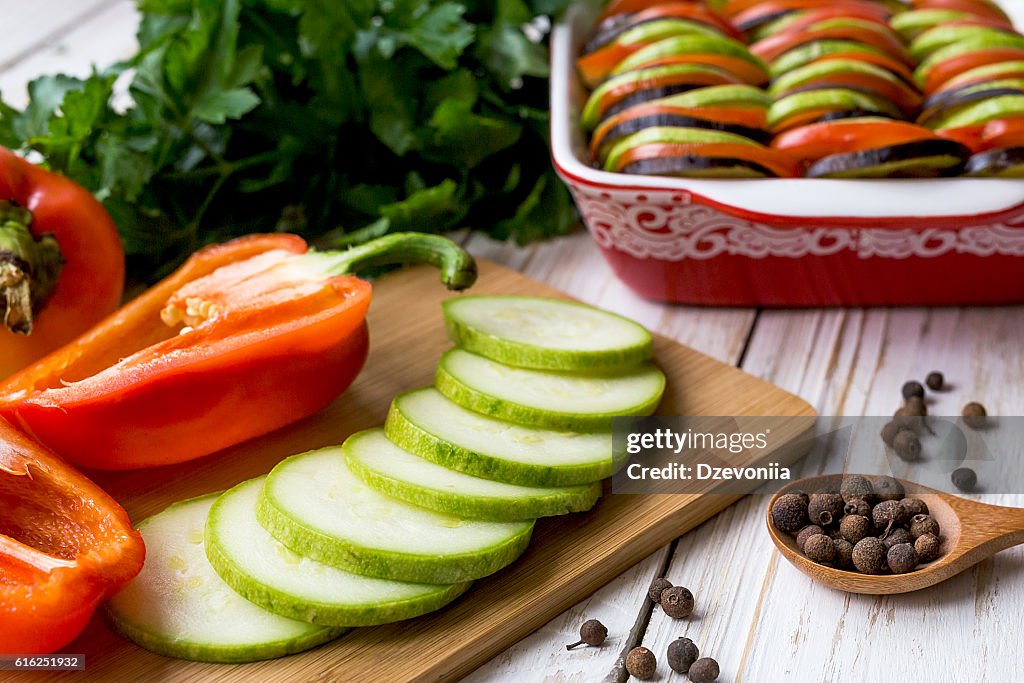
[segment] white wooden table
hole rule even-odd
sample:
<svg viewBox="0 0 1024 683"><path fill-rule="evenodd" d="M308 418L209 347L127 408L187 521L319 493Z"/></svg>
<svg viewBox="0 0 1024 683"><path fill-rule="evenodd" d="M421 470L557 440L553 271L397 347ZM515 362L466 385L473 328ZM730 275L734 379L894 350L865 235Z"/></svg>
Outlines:
<svg viewBox="0 0 1024 683"><path fill-rule="evenodd" d="M722 665L721 681L982 681L1004 683L1023 681L1021 626L1024 622L1024 547L1005 551L935 588L906 596L874 597L843 594L816 585L779 558L763 529L764 498L752 495L630 569L603 588L474 672L468 681L616 681L615 664L622 651L641 643L659 655L659 681L686 680L668 669L664 654L670 640L688 636ZM889 415L895 409L902 382L939 368L960 388L983 400L993 415L1024 415L1024 307L875 310L819 310L797 311L715 310L658 305L636 298L615 279L587 235L578 235L522 249L473 236L467 244L476 255L493 259L591 303L628 315L657 331L772 382L810 401L822 415ZM11 104L23 103L25 84L35 75L57 71L85 75L91 63L106 64L132 54L136 19L132 0L0 0L5 39L0 42L0 90ZM646 587L658 575L691 588L698 602L695 619L675 622L647 606ZM605 647L565 651L583 620L599 618L611 632ZM951 392L932 409L933 414L959 414L961 393ZM1005 495L991 501L1024 507L1024 495Z"/></svg>

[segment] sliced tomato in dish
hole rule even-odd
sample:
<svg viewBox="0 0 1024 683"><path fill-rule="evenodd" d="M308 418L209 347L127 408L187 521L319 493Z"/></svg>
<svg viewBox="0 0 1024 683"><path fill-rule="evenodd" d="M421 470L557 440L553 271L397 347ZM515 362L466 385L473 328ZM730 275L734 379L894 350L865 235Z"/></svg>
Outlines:
<svg viewBox="0 0 1024 683"><path fill-rule="evenodd" d="M697 107L683 107L661 104L657 102L648 102L631 107L602 121L592 136L590 149L593 156L597 159L599 150L607 143L618 137L620 132L628 130L631 122L643 120L653 121L660 117L670 121L672 117L687 118L716 122L722 126L721 130L736 132L741 128L757 131L764 131L766 115L766 109L762 107L738 107L719 106Z"/></svg>
<svg viewBox="0 0 1024 683"><path fill-rule="evenodd" d="M884 68L898 76L909 84L914 83L913 74L909 67L901 62L884 55L870 53L850 52L838 52L820 57L817 61L822 61L842 59L852 59L875 65Z"/></svg>
<svg viewBox="0 0 1024 683"><path fill-rule="evenodd" d="M691 2L675 1L662 3L632 14L614 16L600 23L596 33L584 49L584 54L589 54L632 28L657 19L670 18L689 19L715 29L720 33L736 39L742 39L742 34L731 24L716 12L701 4Z"/></svg>
<svg viewBox="0 0 1024 683"><path fill-rule="evenodd" d="M679 171L673 171L671 167L671 159L693 157L690 165L694 171L698 170L700 159L709 159L738 160L746 163L746 168L750 170L762 169L768 172L759 175L783 177L796 177L796 169L781 155L773 149L752 145L721 143L666 144L660 143L637 145L623 153L614 170L620 172L650 174L677 175L687 175L685 163L679 165ZM665 164L663 168L648 164L649 171L643 169L642 163L661 159ZM724 170L729 166L708 164L704 168ZM726 177L721 174L716 174L717 177Z"/></svg>
<svg viewBox="0 0 1024 683"><path fill-rule="evenodd" d="M1011 61L1009 62L998 62L966 71L942 84L933 94L937 94L949 90L980 85L996 80L1024 78L1024 61Z"/></svg>
<svg viewBox="0 0 1024 683"><path fill-rule="evenodd" d="M828 9L836 10L843 9L873 14L884 20L892 16L892 12L884 6L876 2L861 0L742 0L738 2L731 2L721 10L722 14L729 18L735 25L742 25L763 16L789 11Z"/></svg>
<svg viewBox="0 0 1024 683"><path fill-rule="evenodd" d="M835 19L854 19L873 23L885 28L890 28L885 16L879 12L873 7L856 5L847 7L826 7L819 9L803 11L800 16L794 18L783 27L780 32L792 32L806 30L813 27L820 22Z"/></svg>
<svg viewBox="0 0 1024 683"><path fill-rule="evenodd" d="M823 40L850 40L878 49L893 59L907 65L913 63L907 50L889 29L885 29L888 33L859 26L835 26L816 30L788 31L766 38L752 45L750 49L753 54L770 63L787 52L802 45Z"/></svg>
<svg viewBox="0 0 1024 683"><path fill-rule="evenodd" d="M958 55L934 65L923 74L923 89L926 95L934 93L950 80L963 73L981 66L1003 62L1024 60L1024 48L1005 47L999 48L982 49Z"/></svg>
<svg viewBox="0 0 1024 683"><path fill-rule="evenodd" d="M1011 20L1001 8L993 4L974 0L911 0L911 8L916 9L946 9L966 12L978 16L1010 22Z"/></svg>
<svg viewBox="0 0 1024 683"><path fill-rule="evenodd" d="M945 129L937 133L942 137L959 142L970 148L975 153L992 149L1015 146L1024 146L1024 115L989 121L985 123L969 126Z"/></svg>
<svg viewBox="0 0 1024 683"><path fill-rule="evenodd" d="M705 65L715 67L734 75L743 82L752 85L762 85L768 82L769 76L768 72L760 68L756 64L738 57L708 52L666 55L638 64L633 68L646 68L678 64L690 64Z"/></svg>
<svg viewBox="0 0 1024 683"><path fill-rule="evenodd" d="M833 154L855 152L923 140L938 139L938 135L923 127L906 122L874 118L859 118L815 123L786 131L775 138L770 147L782 153L793 163L804 166Z"/></svg>

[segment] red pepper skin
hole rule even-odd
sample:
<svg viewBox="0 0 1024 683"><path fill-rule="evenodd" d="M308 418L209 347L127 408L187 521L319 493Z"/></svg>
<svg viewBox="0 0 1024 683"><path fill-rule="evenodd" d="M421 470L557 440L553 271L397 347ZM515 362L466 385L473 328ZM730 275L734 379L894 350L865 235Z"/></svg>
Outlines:
<svg viewBox="0 0 1024 683"><path fill-rule="evenodd" d="M48 654L63 648L82 631L100 602L111 596L140 571L146 554L142 539L118 504L89 480L7 423L0 419L0 652L7 654Z"/></svg>
<svg viewBox="0 0 1024 683"><path fill-rule="evenodd" d="M368 351L368 335L364 320L370 302L371 286L352 276L331 277L320 290L227 318L212 326L201 325L185 336L161 323L160 312L177 289L221 267L273 250L305 253L306 242L292 235L257 235L201 250L176 272L79 339L17 375L0 388L0 412L75 465L98 469L129 469L179 463L258 436L321 410L352 382L362 367Z"/></svg>
<svg viewBox="0 0 1024 683"><path fill-rule="evenodd" d="M103 206L86 190L72 181L26 161L0 146L0 200L10 200L33 213L31 232L36 236L51 232L57 241L64 263L56 288L37 317L31 335L17 335L0 325L0 378L6 377L78 336L116 309L122 297L125 273L124 253L115 225Z"/></svg>

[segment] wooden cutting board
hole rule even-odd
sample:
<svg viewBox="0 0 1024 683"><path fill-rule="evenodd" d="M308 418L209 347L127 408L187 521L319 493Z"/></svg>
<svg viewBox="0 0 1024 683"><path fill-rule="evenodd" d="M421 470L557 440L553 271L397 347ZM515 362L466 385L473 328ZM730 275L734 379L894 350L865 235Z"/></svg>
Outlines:
<svg viewBox="0 0 1024 683"><path fill-rule="evenodd" d="M660 547L720 511L740 497L736 492L705 495L606 495L591 512L539 521L529 549L519 561L492 577L480 581L454 604L436 614L392 625L359 629L312 651L275 660L242 665L214 665L171 659L152 654L114 635L99 615L66 651L87 654L87 671L73 673L74 681L293 681L410 681L451 680L469 672L549 621ZM185 465L118 474L91 473L138 521L175 501L228 488L242 480L265 473L290 454L340 442L353 432L382 424L391 399L402 391L431 383L436 361L448 346L439 303L448 296L432 268L419 267L388 275L376 283L370 319L371 351L367 365L354 385L332 405L314 417L247 444ZM808 403L778 388L667 339L656 338L655 360L669 378L659 415L725 415L814 416ZM493 263L483 262L475 293L530 294L563 297L559 292ZM778 452L764 452L759 460L780 460Z"/></svg>

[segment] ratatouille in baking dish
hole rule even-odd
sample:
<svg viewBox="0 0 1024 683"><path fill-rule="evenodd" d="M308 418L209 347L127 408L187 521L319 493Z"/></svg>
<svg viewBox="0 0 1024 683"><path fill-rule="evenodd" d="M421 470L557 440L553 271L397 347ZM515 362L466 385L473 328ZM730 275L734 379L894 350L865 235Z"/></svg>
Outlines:
<svg viewBox="0 0 1024 683"><path fill-rule="evenodd" d="M612 0L577 60L577 73L591 92L581 115L595 165L609 172L713 178L797 177L834 178L1024 177L1024 38L992 0L728 0L707 3L675 0Z"/></svg>

